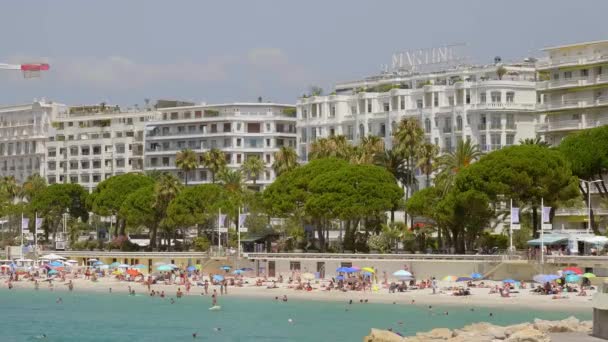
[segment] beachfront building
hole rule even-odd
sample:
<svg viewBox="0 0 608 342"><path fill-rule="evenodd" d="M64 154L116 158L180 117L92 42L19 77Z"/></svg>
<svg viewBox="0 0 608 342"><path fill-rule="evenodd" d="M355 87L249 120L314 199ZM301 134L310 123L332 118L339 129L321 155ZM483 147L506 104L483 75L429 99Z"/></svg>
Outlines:
<svg viewBox="0 0 608 342"><path fill-rule="evenodd" d="M185 180L185 173L176 166L176 154L185 149L192 149L199 157L199 166L188 175L188 184L212 183L212 173L202 164L202 154L214 148L221 150L225 156L228 169L240 169L246 159L255 156L264 162L265 168L256 181L256 187L262 187L272 182L275 176L272 166L275 153L283 146L296 148L296 122L295 109L292 105L261 102L257 103L231 103L227 104L186 106L160 109L161 121L146 123L144 170L168 171ZM253 186L253 180L249 179L248 184Z"/></svg>
<svg viewBox="0 0 608 342"><path fill-rule="evenodd" d="M554 146L558 145L565 136L579 130L608 125L608 41L594 41L546 48L547 58L538 61L537 66L539 81L537 85L540 122L537 128L538 135L545 141ZM580 229L586 227L588 219L588 208L561 208L555 211L554 224L554 229ZM602 208L596 187L592 186L591 203L597 223L600 218L608 216L608 210Z"/></svg>
<svg viewBox="0 0 608 342"><path fill-rule="evenodd" d="M64 105L44 100L25 104L0 107L0 177L14 176L18 183L23 183L29 175L38 174L44 177L46 173L46 154L48 139L48 133L51 128L51 123L58 116L65 112L66 108Z"/></svg>
<svg viewBox="0 0 608 342"><path fill-rule="evenodd" d="M150 110L146 111L123 111L117 106L108 106L104 104L98 105L72 107L54 118L49 134L46 150L46 177L49 184L58 183L78 183L91 192L99 182L112 176L132 172L143 172L143 163L144 153L143 142L145 123L159 118L159 112Z"/></svg>
<svg viewBox="0 0 608 342"><path fill-rule="evenodd" d="M405 71L401 69L357 81L339 83L330 95L304 97L297 101L298 125L298 154L302 160L306 160L312 142L319 138L342 134L351 142L356 144L362 137L373 135L384 138L386 147L391 147L393 130L402 118L412 118L418 120L425 133L425 140L438 146L443 154L455 150L459 140L470 140L486 152L515 144L521 139L534 137L537 118L535 111L536 94L535 89L535 71L533 62L503 63L497 58L494 64L476 66L464 65L451 66L428 72ZM425 184L420 178L418 184Z"/></svg>

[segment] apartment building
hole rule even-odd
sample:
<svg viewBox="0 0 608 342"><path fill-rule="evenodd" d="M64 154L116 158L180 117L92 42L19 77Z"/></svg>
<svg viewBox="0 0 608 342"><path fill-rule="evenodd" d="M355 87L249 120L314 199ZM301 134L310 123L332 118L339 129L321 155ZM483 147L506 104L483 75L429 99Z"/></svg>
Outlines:
<svg viewBox="0 0 608 342"><path fill-rule="evenodd" d="M538 61L537 68L540 80L537 85L538 99L538 108L541 121L537 128L538 135L552 145L558 145L564 137L578 130L608 125L608 41L593 41L553 47L543 49L547 54L546 58ZM586 227L588 208L561 208L556 210L554 221L554 228L577 228ZM592 185L591 202L596 219L608 216L608 210L602 208L598 194Z"/></svg>
<svg viewBox="0 0 608 342"><path fill-rule="evenodd" d="M228 168L239 169L246 159L253 156L260 158L267 167L255 182L262 187L272 182L275 176L272 166L274 155L282 146L296 147L296 122L295 107L289 104L261 103L236 103L212 105L198 105L159 109L161 116L161 121L146 123L145 134L145 170L155 170L172 172L181 179L185 179L185 175L176 165L175 159L178 152L184 149L192 149L201 157L203 153L213 148L217 148L224 152ZM202 164L195 171L188 175L188 184L211 183L211 173ZM252 184L251 179L247 184Z"/></svg>
<svg viewBox="0 0 608 342"><path fill-rule="evenodd" d="M449 152L455 149L458 141L467 139L479 145L484 152L515 144L521 139L534 137L537 120L535 109L536 96L534 63L528 62L503 64L498 60L494 64L478 66L452 66L430 72L388 72L359 81L341 83L335 86L335 91L329 95L300 98L297 103L298 125L298 152L301 159L306 160L310 143L321 137L344 135L355 144L364 136L373 135L383 137L388 148L392 143L391 135L401 118L413 118L418 120L425 133L425 139L439 147L442 152Z"/></svg>
<svg viewBox="0 0 608 342"><path fill-rule="evenodd" d="M130 172L143 172L144 146L144 128L146 123L161 118L158 111L123 111L117 106L113 107L102 104L100 105L71 107L66 111L56 116L48 133L48 142L46 148L46 177L49 184L58 183L78 183L90 191L100 182L112 176Z"/></svg>
<svg viewBox="0 0 608 342"><path fill-rule="evenodd" d="M46 175L46 154L49 130L51 130L51 123L58 116L65 112L67 106L42 99L29 104L6 106L0 107L0 176L14 176L19 183L23 182L32 174Z"/></svg>

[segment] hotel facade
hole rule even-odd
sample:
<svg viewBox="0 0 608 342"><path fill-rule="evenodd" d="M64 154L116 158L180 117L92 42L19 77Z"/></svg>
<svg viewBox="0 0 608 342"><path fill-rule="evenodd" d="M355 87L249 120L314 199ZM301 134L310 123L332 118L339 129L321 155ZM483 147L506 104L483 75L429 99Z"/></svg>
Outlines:
<svg viewBox="0 0 608 342"><path fill-rule="evenodd" d="M240 169L247 158L256 157L263 161L265 169L256 180L256 187L264 187L274 180L275 174L272 168L275 154L282 146L296 148L296 124L295 107L291 104L259 103L236 103L212 105L205 105L164 108L160 111L160 121L146 123L145 134L145 157L144 170L155 170L173 173L181 179L186 179L183 171L176 166L176 153L187 148L193 150L199 158L198 167L188 175L188 184L212 183L212 174L202 163L202 154L214 148L221 150L225 155L227 167L234 170ZM249 178L247 184L252 185L253 181Z"/></svg>

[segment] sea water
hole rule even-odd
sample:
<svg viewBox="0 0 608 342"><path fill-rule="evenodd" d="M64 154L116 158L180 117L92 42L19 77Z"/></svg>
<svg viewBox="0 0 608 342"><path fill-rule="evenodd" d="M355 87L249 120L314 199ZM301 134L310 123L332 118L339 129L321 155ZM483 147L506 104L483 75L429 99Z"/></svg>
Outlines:
<svg viewBox="0 0 608 342"><path fill-rule="evenodd" d="M371 328L392 329L404 335L409 335L439 327L457 328L475 322L486 321L500 325L514 324L539 318L555 320L565 318L573 314L580 319L591 319L591 312L536 311L525 309L477 308L452 306L434 306L430 311L427 305L359 303L308 301L276 301L271 293L265 298L252 298L220 296L218 304L222 306L221 311L208 311L212 301L209 296L188 296L177 300L172 305L170 298L149 297L144 295L130 296L126 293L99 294L42 290L8 290L4 287L0 292L0 342L23 341L112 341L302 341L361 341L363 337L369 334ZM58 297L62 297L62 302L57 302ZM193 339L193 332L198 336Z"/></svg>

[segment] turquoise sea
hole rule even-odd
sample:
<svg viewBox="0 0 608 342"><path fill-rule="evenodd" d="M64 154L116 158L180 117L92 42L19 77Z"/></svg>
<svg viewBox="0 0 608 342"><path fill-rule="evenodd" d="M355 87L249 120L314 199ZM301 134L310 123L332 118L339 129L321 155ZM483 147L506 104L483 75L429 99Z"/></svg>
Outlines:
<svg viewBox="0 0 608 342"><path fill-rule="evenodd" d="M209 311L210 297L191 296L176 300L175 304L171 304L170 299L144 296L129 296L125 293L99 294L21 290L8 290L4 287L0 292L0 341L6 342L19 341L131 341L360 341L373 328L391 328L405 335L438 327L456 328L473 322L486 321L502 325L530 321L537 317L547 319L562 319L572 314L565 312L478 308L448 306L444 307L433 307L432 312L427 307L402 304L369 304L290 300L286 303L276 301L272 298L260 299L224 296L220 298L221 311ZM579 319L591 319L591 311L575 314ZM58 297L62 297L63 303L55 303ZM438 315L447 310L449 315ZM196 331L197 339L191 336Z"/></svg>

